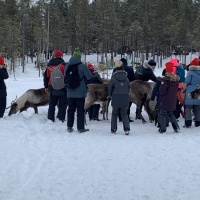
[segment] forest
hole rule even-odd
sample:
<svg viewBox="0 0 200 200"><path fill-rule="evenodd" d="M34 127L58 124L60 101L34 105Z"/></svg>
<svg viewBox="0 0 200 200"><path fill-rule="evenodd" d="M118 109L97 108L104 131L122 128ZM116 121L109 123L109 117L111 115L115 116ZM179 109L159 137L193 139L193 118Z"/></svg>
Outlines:
<svg viewBox="0 0 200 200"><path fill-rule="evenodd" d="M170 56L172 53L177 54L187 54L191 51L199 51L200 45L200 28L199 24L200 18L200 0L103 0L94 0L91 2L88 0L40 0L36 1L30 0L0 0L0 20L1 24L0 29L0 53L13 61L17 57L23 57L26 55L34 56L43 53L51 52L55 49L59 49L68 54L72 53L75 47L79 47L82 53L86 55L91 53L104 54L111 53L111 61L117 53L121 55L125 53L130 54L133 52L143 52L147 59L150 52L153 55L161 55L164 57Z"/></svg>

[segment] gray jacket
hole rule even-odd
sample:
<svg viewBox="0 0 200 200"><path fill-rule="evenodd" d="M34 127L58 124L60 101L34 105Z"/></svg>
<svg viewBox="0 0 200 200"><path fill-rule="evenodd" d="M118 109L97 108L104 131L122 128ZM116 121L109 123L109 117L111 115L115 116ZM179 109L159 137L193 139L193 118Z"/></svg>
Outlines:
<svg viewBox="0 0 200 200"><path fill-rule="evenodd" d="M129 101L129 94L130 88L129 81L127 77L127 73L123 70L116 70L118 71L114 72L109 83L108 89L108 93L112 100L111 105L114 107L128 107Z"/></svg>
<svg viewBox="0 0 200 200"><path fill-rule="evenodd" d="M67 67L68 69L69 65L73 65L79 63L80 63L78 66L78 70L81 81L79 87L75 88L76 89L67 88L67 98L82 98L86 97L87 89L86 80L87 80L91 79L92 75L90 71L85 64L81 63L81 60L80 58L75 57L71 57L68 63L66 64L65 69L65 73L66 75Z"/></svg>

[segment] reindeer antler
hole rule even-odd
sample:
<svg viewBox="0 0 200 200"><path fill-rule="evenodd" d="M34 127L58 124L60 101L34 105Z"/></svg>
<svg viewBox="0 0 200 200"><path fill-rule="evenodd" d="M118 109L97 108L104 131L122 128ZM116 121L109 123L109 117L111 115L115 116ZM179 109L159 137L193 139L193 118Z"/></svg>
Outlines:
<svg viewBox="0 0 200 200"><path fill-rule="evenodd" d="M12 101L10 106L8 107L5 108L8 109L13 105L11 104L14 104L16 102L17 96L16 94L16 98Z"/></svg>

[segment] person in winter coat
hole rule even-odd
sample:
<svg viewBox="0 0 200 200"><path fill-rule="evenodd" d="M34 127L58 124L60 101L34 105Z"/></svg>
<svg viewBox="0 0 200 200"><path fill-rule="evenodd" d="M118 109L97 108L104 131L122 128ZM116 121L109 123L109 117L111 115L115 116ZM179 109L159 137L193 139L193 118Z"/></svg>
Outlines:
<svg viewBox="0 0 200 200"><path fill-rule="evenodd" d="M158 131L161 133L167 132L166 131L167 117L168 117L170 121L175 132L178 132L179 130L179 126L175 117L173 113L176 107L177 93L178 89L178 85L179 77L173 73L174 64L170 62L168 62L165 64L166 68L166 73L164 77L157 77L158 80L162 82L161 83L159 90L160 94L160 127Z"/></svg>
<svg viewBox="0 0 200 200"><path fill-rule="evenodd" d="M200 69L199 60L196 58L192 60L189 67L189 71L185 79L186 86L185 105L185 126L183 126L187 128L191 127L192 123L192 113L191 115L192 109L195 117L195 125L196 127L200 126L200 100L196 99L191 99L187 94L195 90L200 83Z"/></svg>
<svg viewBox="0 0 200 200"><path fill-rule="evenodd" d="M122 119L124 130L126 135L128 135L130 130L130 126L128 117L127 110L129 103L129 94L130 88L129 81L127 77L127 73L124 70L122 61L116 61L115 64L116 71L113 74L109 83L108 90L108 94L111 98L112 111L111 122L111 133L116 133L117 129L117 115L118 117L120 111Z"/></svg>
<svg viewBox="0 0 200 200"><path fill-rule="evenodd" d="M55 87L54 89L51 82L51 75L54 68L59 68L61 71L64 78L64 73L65 63L63 59L62 60L63 54L60 50L55 50L53 53L53 58L50 60L44 73L44 85L46 92L48 92L50 93L50 97L48 113L48 119L54 122L55 120L55 108L58 102L58 112L57 117L60 121L64 122L65 121L66 109L67 104L66 103L66 90L63 81L63 85L61 89L59 90L58 91Z"/></svg>
<svg viewBox="0 0 200 200"><path fill-rule="evenodd" d="M153 60L148 60L150 61L145 61L142 66L138 67L138 68L135 73L135 76L136 80L148 81L150 80L154 82L158 81L157 80L157 79L153 71L154 71L156 64L157 63Z"/></svg>
<svg viewBox="0 0 200 200"><path fill-rule="evenodd" d="M124 71L127 72L127 77L130 83L131 82L135 80L135 74L133 68L128 66L127 60L125 58L121 58L120 62L121 60L123 64ZM129 106L127 110L128 118L129 116L129 122L133 122L133 121L130 117L130 108L132 104L131 100L130 102L129 100ZM119 112L119 121L122 121L121 115ZM114 68L113 73L116 71L116 68Z"/></svg>
<svg viewBox="0 0 200 200"><path fill-rule="evenodd" d="M7 95L6 86L4 80L5 78L6 80L9 76L6 67L5 69L5 65L3 57L0 56L0 118L3 118L6 107L6 102L7 98L6 100Z"/></svg>
<svg viewBox="0 0 200 200"><path fill-rule="evenodd" d="M95 69L93 65L89 64L88 67L89 69L92 74L92 78L88 80L88 84L103 84L103 81L99 74ZM89 118L90 120L101 121L99 118L99 116L100 104L95 104L90 107L88 109Z"/></svg>
<svg viewBox="0 0 200 200"><path fill-rule="evenodd" d="M90 71L87 67L86 65L81 62L81 53L80 51L77 47L74 52L72 57L70 58L68 63L66 66L65 70L65 74L67 73L67 69L68 69L70 65L74 65L78 64L78 71L80 79L80 85L77 87L73 89L74 88L67 87L67 101L68 105L67 116L67 122L68 132L72 132L73 130L74 121L74 117L76 109L77 109L77 128L79 133L89 131L89 129L85 129L84 125L85 119L85 111L84 109L85 99L87 91L87 86L86 81L87 81L92 78L92 75Z"/></svg>

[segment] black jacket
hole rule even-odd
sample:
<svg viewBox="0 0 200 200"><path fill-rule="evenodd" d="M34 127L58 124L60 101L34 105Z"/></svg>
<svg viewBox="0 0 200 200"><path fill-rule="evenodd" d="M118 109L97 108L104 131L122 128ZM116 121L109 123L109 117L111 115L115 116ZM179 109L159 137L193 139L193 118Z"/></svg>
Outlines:
<svg viewBox="0 0 200 200"><path fill-rule="evenodd" d="M0 68L0 98L3 97L7 96L6 87L4 80L5 78L6 80L9 76L6 68Z"/></svg>
<svg viewBox="0 0 200 200"><path fill-rule="evenodd" d="M147 63L149 62L144 62L143 66L141 66L136 70L135 75L136 80L148 81L151 80L154 82L158 81L157 80L157 79L153 71L151 66Z"/></svg>

